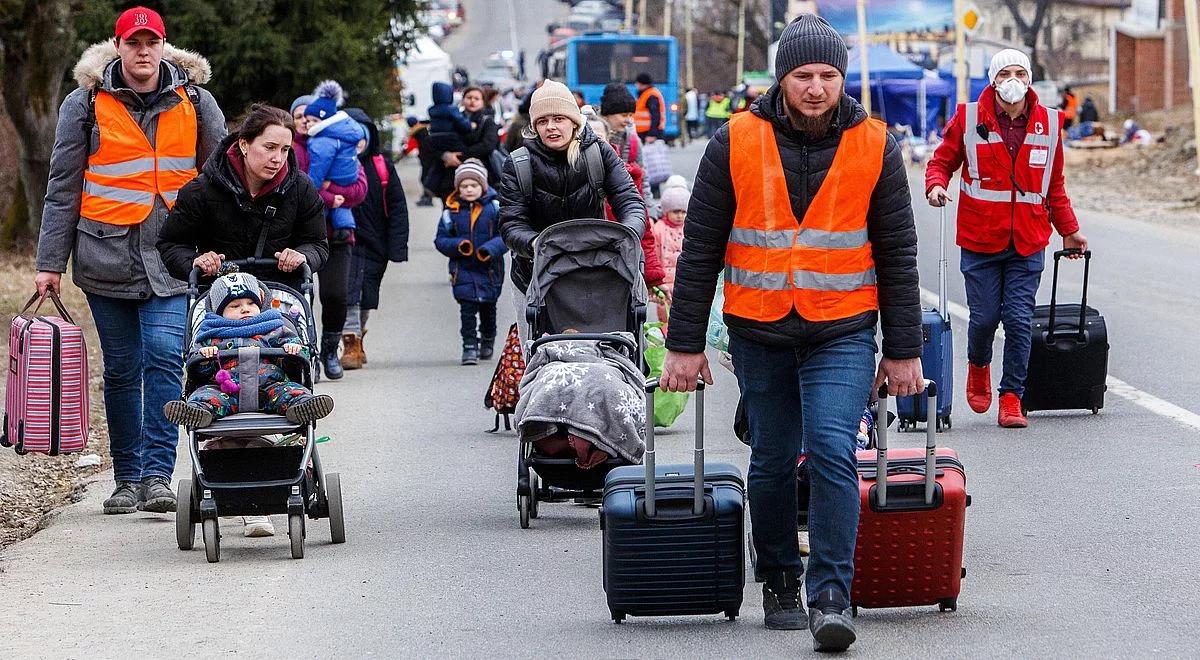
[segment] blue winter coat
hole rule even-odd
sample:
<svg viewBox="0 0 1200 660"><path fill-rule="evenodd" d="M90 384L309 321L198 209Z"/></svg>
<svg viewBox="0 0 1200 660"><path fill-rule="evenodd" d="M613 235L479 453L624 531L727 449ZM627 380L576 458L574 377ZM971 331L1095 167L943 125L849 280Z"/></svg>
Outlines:
<svg viewBox="0 0 1200 660"><path fill-rule="evenodd" d="M307 149L309 156L309 175L316 186L320 187L326 179L340 185L351 185L356 182L360 165L357 156L357 142L368 138L362 126L342 110L330 117L316 124L308 130Z"/></svg>
<svg viewBox="0 0 1200 660"><path fill-rule="evenodd" d="M449 270L453 286L453 294L456 300L495 303L500 296L505 276L504 254L508 250L499 232L499 200L496 192L490 187L481 199L473 203L459 202L457 190L448 196L434 243L439 252L449 257Z"/></svg>
<svg viewBox="0 0 1200 660"><path fill-rule="evenodd" d="M432 90L434 104L429 107L429 140L434 151L443 152L461 152L466 148L462 137L472 131L471 121L454 103L452 87L446 83L434 82Z"/></svg>

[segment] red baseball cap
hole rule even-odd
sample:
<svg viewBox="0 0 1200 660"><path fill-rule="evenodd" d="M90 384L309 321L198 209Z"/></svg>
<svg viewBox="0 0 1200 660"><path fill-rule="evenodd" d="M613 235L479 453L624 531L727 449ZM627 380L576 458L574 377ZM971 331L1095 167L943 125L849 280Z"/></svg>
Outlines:
<svg viewBox="0 0 1200 660"><path fill-rule="evenodd" d="M126 39L136 32L144 30L152 32L160 38L165 39L166 35L163 21L160 15L154 10L141 6L137 6L124 11L118 18L115 25L115 36L120 39Z"/></svg>

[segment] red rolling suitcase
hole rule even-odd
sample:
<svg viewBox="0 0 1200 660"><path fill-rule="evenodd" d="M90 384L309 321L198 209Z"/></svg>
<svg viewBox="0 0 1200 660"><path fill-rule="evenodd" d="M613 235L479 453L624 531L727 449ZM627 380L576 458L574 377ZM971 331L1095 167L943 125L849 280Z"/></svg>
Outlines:
<svg viewBox="0 0 1200 660"><path fill-rule="evenodd" d="M12 319L10 329L6 396L3 427L0 431L0 446L14 446L18 453L38 452L53 455L80 451L85 448L89 432L89 404L87 354L83 333L63 307L56 293L49 291L50 296L62 317L36 315L46 297L34 294L20 314ZM28 313L36 300L39 306Z"/></svg>
<svg viewBox="0 0 1200 660"><path fill-rule="evenodd" d="M852 608L906 607L937 604L942 611L955 611L964 571L962 564L965 515L971 500L965 491L966 470L953 449L936 447L936 425L927 425L925 448L887 450L887 424L878 424L877 449L857 452L861 505L851 596ZM928 408L936 410L937 385L927 380ZM880 392L880 410L887 416L886 389ZM878 478L880 473L888 475L883 481Z"/></svg>

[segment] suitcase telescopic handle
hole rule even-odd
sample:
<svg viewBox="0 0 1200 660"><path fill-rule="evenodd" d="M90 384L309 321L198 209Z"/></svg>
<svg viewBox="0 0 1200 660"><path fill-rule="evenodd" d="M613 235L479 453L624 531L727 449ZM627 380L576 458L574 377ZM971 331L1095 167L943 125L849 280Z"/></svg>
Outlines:
<svg viewBox="0 0 1200 660"><path fill-rule="evenodd" d="M1054 266L1052 284L1052 292L1047 332L1047 341L1052 341L1055 333L1055 325L1057 298L1057 289L1059 273L1059 263L1061 258L1080 255L1084 256L1084 272L1079 321L1079 341L1086 341L1085 323L1087 306L1087 295L1090 270L1090 261L1092 254L1090 250L1085 251L1078 248L1068 248L1054 252Z"/></svg>
<svg viewBox="0 0 1200 660"><path fill-rule="evenodd" d="M645 508L646 516L651 518L656 515L656 500L655 485L656 457L653 413L654 405L654 394L661 384L659 378L653 378L645 382L646 400L646 449L644 457L644 463L646 470L646 485ZM704 398L705 384L702 378L697 380L695 415L695 428L693 514L700 515L704 513Z"/></svg>
<svg viewBox="0 0 1200 660"><path fill-rule="evenodd" d="M948 324L950 321L950 316L948 308L947 289L947 278L948 264L946 254L946 208L944 204L940 209L939 250L939 311L944 322Z"/></svg>
<svg viewBox="0 0 1200 660"><path fill-rule="evenodd" d="M876 501L880 509L886 508L888 484L887 432L888 398L887 386L883 385L878 390L879 404L878 409L880 413L876 420L877 436L876 453L876 472L878 476L876 482ZM934 500L936 477L936 427L931 416L926 429L925 484L924 500L926 505L931 505ZM936 412L938 394L936 382L925 379L925 390L924 394L927 398L927 410Z"/></svg>

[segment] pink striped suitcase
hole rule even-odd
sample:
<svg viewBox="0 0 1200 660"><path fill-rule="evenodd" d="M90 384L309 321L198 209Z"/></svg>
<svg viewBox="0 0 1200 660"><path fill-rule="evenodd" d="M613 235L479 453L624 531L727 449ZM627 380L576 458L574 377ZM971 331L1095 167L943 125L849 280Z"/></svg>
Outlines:
<svg viewBox="0 0 1200 660"><path fill-rule="evenodd" d="M19 315L13 318L10 327L6 396L3 428L0 432L0 446L14 446L18 453L38 452L53 455L82 451L85 447L89 433L89 405L87 353L83 333L63 307L56 293L48 292L62 317L36 315L46 297L33 296ZM35 301L39 304L31 313L27 313Z"/></svg>

